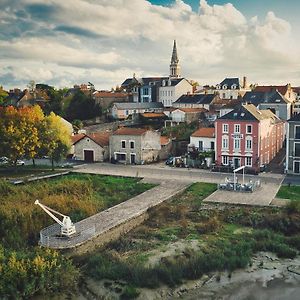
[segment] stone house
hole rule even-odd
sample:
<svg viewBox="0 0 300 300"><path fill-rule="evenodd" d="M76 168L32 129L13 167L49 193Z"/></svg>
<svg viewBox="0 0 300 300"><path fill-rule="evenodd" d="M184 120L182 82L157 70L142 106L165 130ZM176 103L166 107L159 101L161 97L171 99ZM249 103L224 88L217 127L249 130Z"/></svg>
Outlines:
<svg viewBox="0 0 300 300"><path fill-rule="evenodd" d="M178 108L204 108L208 110L210 109L210 107L214 102L219 100L219 96L214 94L206 94L208 95L202 94L185 94L180 97L177 101L173 103L173 107Z"/></svg>
<svg viewBox="0 0 300 300"><path fill-rule="evenodd" d="M126 119L130 116L134 115L135 114L141 114L147 112L155 112L159 113L163 111L163 107L162 103L152 102L148 103L114 103L112 108L111 110L111 114L112 118L118 120L122 120Z"/></svg>
<svg viewBox="0 0 300 300"><path fill-rule="evenodd" d="M288 121L286 140L287 140L286 147L286 172L290 174L300 175L300 114L296 114L290 119Z"/></svg>
<svg viewBox="0 0 300 300"><path fill-rule="evenodd" d="M109 138L112 133L110 132L96 132L98 133L86 134L77 134L71 137L72 145L70 153L73 155L73 159L77 160L81 160L87 162L103 162L109 158Z"/></svg>
<svg viewBox="0 0 300 300"><path fill-rule="evenodd" d="M192 134L190 138L190 146L194 146L199 152L211 151L215 151L215 128L208 128L202 127L204 128L200 128L193 133Z"/></svg>
<svg viewBox="0 0 300 300"><path fill-rule="evenodd" d="M139 164L150 163L156 161L160 159L159 155L161 150L161 146L160 133L158 132L140 128L128 128L124 127L117 130L110 136L109 145L110 161L117 161L126 164Z"/></svg>
<svg viewBox="0 0 300 300"><path fill-rule="evenodd" d="M202 115L204 118L204 113L208 112L207 111L206 109L202 108L179 108L174 110L171 113L171 117L172 123L180 123L184 122L189 124L189 123L197 121L199 121Z"/></svg>
<svg viewBox="0 0 300 300"><path fill-rule="evenodd" d="M129 102L129 97L128 93L121 92L103 91L95 91L93 94L93 98L95 101L95 103L100 105L103 110L105 110L112 106L114 102L115 103Z"/></svg>

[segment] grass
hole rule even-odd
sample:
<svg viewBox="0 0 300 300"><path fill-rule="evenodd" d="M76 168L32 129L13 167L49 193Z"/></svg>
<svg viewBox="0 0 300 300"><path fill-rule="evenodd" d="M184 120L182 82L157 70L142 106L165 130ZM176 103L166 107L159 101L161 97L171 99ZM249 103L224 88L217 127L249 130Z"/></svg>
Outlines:
<svg viewBox="0 0 300 300"><path fill-rule="evenodd" d="M293 200L300 201L300 186L288 185L282 185L279 190L276 196L277 197L279 198Z"/></svg>
<svg viewBox="0 0 300 300"><path fill-rule="evenodd" d="M149 211L149 219L121 239L107 246L105 250L92 255L84 261L83 271L85 275L100 279L123 280L133 287L148 287L153 288L163 284L174 286L187 279L194 279L199 278L207 272L227 270L230 272L238 268L243 268L251 264L251 257L258 251L270 251L283 258L293 258L300 252L300 207L294 205L283 209L275 208L258 208L226 206L221 209L216 204L215 208L203 209L202 200L217 189L215 184L195 183L183 193ZM161 257L156 255L162 252L165 254ZM149 258L153 263L149 263Z"/></svg>

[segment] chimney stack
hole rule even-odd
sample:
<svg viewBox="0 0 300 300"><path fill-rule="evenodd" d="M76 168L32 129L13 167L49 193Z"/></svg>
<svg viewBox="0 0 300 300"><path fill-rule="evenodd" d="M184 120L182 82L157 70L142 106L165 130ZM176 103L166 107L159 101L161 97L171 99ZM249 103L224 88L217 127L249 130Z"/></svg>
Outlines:
<svg viewBox="0 0 300 300"><path fill-rule="evenodd" d="M245 75L243 78L243 87L244 89L247 88L247 84L248 86L247 82L247 78Z"/></svg>

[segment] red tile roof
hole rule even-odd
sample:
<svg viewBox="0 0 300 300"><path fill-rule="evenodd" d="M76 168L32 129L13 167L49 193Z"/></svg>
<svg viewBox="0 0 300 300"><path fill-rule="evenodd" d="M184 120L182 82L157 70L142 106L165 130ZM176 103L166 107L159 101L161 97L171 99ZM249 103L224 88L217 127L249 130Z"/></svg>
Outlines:
<svg viewBox="0 0 300 300"><path fill-rule="evenodd" d="M94 94L95 97L113 98L121 98L121 97L125 98L129 95L128 94L119 92L101 91L99 91L95 93Z"/></svg>
<svg viewBox="0 0 300 300"><path fill-rule="evenodd" d="M283 95L285 95L288 89L288 86L290 85L285 85L283 86L259 86L255 87L254 92L267 92L276 91L276 90L282 94Z"/></svg>
<svg viewBox="0 0 300 300"><path fill-rule="evenodd" d="M141 115L145 118L158 118L165 117L167 116L163 113L142 113Z"/></svg>
<svg viewBox="0 0 300 300"><path fill-rule="evenodd" d="M207 109L203 108L177 108L177 109L182 111L185 112L190 113L188 112L192 113L195 112L193 113L207 112Z"/></svg>
<svg viewBox="0 0 300 300"><path fill-rule="evenodd" d="M194 132L191 136L194 137L205 137L214 138L215 136L215 128L200 128Z"/></svg>
<svg viewBox="0 0 300 300"><path fill-rule="evenodd" d="M133 128L123 127L118 129L112 134L115 135L143 135L146 131L147 133L147 129L139 128Z"/></svg>
<svg viewBox="0 0 300 300"><path fill-rule="evenodd" d="M71 136L71 138L73 145L75 144L84 138L87 137L94 141L96 143L101 146L108 146L109 144L109 136L113 133L111 132L95 132L97 133L85 134L77 134L73 136Z"/></svg>
<svg viewBox="0 0 300 300"><path fill-rule="evenodd" d="M160 139L160 144L162 145L166 145L170 143L170 138L166 136L161 136Z"/></svg>

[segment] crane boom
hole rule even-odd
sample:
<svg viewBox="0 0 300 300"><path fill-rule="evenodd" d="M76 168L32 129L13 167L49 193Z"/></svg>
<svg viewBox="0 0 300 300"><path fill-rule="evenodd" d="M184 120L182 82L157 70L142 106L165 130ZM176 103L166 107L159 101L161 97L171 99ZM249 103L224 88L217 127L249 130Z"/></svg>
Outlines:
<svg viewBox="0 0 300 300"><path fill-rule="evenodd" d="M44 205L37 200L34 203L39 206L52 218L61 226L61 234L68 237L73 234L76 233L75 225L72 222L70 218L70 217L60 213L57 211L48 207L49 206ZM54 215L54 213L59 215L63 217L63 221L62 221Z"/></svg>

